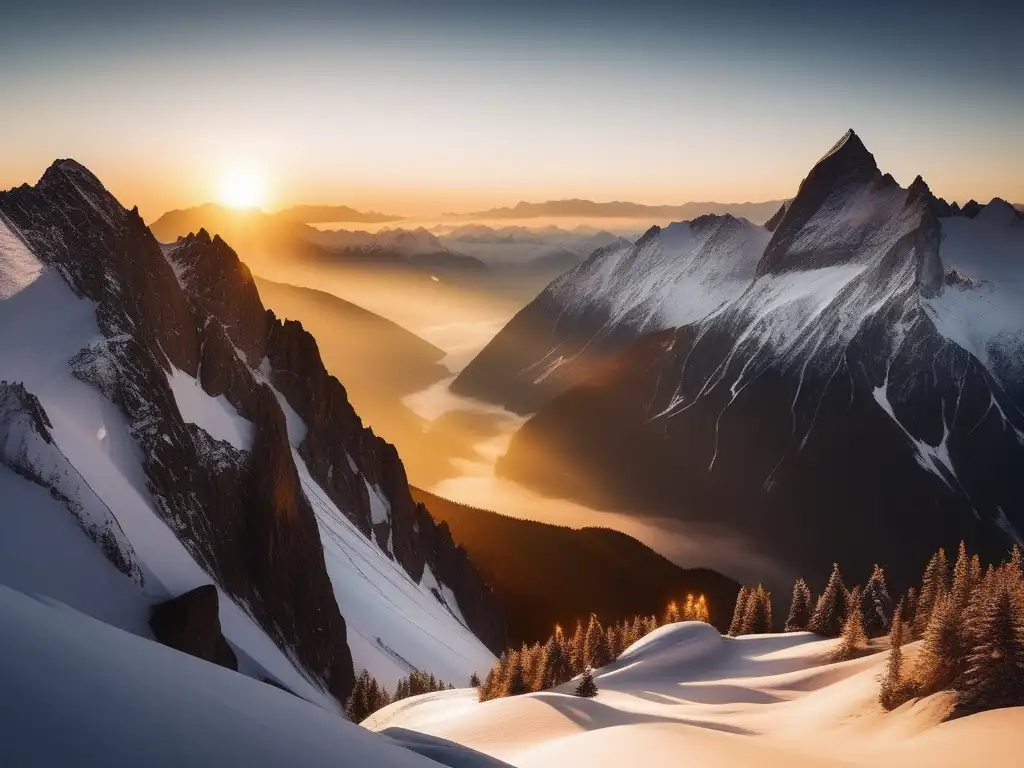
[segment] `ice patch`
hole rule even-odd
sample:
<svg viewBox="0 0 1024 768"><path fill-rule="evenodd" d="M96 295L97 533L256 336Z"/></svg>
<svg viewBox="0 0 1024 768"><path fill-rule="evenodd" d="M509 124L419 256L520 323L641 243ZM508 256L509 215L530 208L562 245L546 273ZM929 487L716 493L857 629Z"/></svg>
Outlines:
<svg viewBox="0 0 1024 768"><path fill-rule="evenodd" d="M247 451L251 450L254 433L254 424L242 417L223 394L213 398L203 390L198 381L181 370L172 367L168 380L179 410L184 420L203 429L215 439L228 442L238 450Z"/></svg>

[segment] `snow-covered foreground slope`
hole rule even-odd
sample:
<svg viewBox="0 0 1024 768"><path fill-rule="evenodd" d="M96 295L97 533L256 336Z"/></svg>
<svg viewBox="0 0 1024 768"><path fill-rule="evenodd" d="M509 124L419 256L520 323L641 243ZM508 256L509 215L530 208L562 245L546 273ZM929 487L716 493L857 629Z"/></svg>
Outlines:
<svg viewBox="0 0 1024 768"><path fill-rule="evenodd" d="M0 586L0 754L4 765L33 768L75 765L101 765L112 768L146 765L156 768L260 766L380 766L384 768L412 768L437 764L281 690L113 628L48 599L37 598ZM471 752L449 745L448 753L459 758L452 766L490 765L489 761L476 759Z"/></svg>
<svg viewBox="0 0 1024 768"><path fill-rule="evenodd" d="M624 765L760 766L957 766L1014 764L1024 748L1024 709L997 710L942 724L945 705L938 697L913 703L887 714L878 706L878 678L885 666L887 651L843 663L826 663L824 658L836 642L805 633L724 637L708 625L689 622L665 626L628 649L618 661L594 675L600 692L594 700L571 696L572 683L554 691L477 703L474 690L443 692L398 702L373 715L364 725L385 733L407 729L458 742L522 768L558 768L569 765L617 768Z"/></svg>

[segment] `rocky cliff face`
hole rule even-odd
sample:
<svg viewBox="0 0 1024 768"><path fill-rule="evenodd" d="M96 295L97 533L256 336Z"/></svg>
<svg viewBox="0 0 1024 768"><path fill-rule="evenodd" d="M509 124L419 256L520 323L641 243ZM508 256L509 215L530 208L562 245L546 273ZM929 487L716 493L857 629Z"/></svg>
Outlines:
<svg viewBox="0 0 1024 768"><path fill-rule="evenodd" d="M263 307L251 274L225 242L201 232L162 249L136 211L123 209L90 172L73 161L57 161L35 187L23 186L0 195L0 212L41 260L58 270L76 294L96 302L96 316L104 338L76 355L70 363L75 376L97 388L124 413L140 451L147 486L163 518L213 578L254 616L271 637L338 698L346 696L354 677L345 624L326 571L317 523L296 467L289 429L306 429L298 448L313 477L347 515L418 582L426 562L444 563L437 526L412 503L401 462L394 449L365 428L348 402L343 386L325 372L314 339L296 323L282 323ZM195 379L210 397L223 396L251 426L251 444L239 448L184 420L168 380L177 370ZM467 561L445 582L455 593L472 630L492 648L504 647L504 625L488 588ZM375 515L368 495L372 489L385 509Z"/></svg>

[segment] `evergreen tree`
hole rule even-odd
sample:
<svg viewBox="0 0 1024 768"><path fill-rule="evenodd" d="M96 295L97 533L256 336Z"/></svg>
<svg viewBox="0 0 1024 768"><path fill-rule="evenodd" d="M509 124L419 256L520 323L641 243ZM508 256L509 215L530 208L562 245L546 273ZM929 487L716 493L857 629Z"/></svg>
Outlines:
<svg viewBox="0 0 1024 768"><path fill-rule="evenodd" d="M665 614L663 624L669 624L678 622L682 620L682 616L678 607L675 601L670 601Z"/></svg>
<svg viewBox="0 0 1024 768"><path fill-rule="evenodd" d="M600 668L610 663L610 653L607 642L607 636L596 614L591 613L584 641L584 657L583 662L585 667Z"/></svg>
<svg viewBox="0 0 1024 768"><path fill-rule="evenodd" d="M478 689L478 700L482 702L493 698L493 693L495 689L496 673L500 662L489 670L484 680Z"/></svg>
<svg viewBox="0 0 1024 768"><path fill-rule="evenodd" d="M999 585L989 599L976 630L975 642L967 658L966 670L959 684L958 706L966 712L975 712L980 710L1024 705L1024 620L1019 603L1015 605L1013 596L1004 583Z"/></svg>
<svg viewBox="0 0 1024 768"><path fill-rule="evenodd" d="M846 591L839 568L838 564L834 564L833 569L825 589L819 597L807 629L814 633L827 637L838 637L841 633L847 612L846 599Z"/></svg>
<svg viewBox="0 0 1024 768"><path fill-rule="evenodd" d="M748 597L745 614L742 625L741 634L771 633L772 625L772 612L770 598L770 594L760 583Z"/></svg>
<svg viewBox="0 0 1024 768"><path fill-rule="evenodd" d="M576 696L590 698L597 696L598 690L591 670L588 666L584 671L583 675L574 692Z"/></svg>
<svg viewBox="0 0 1024 768"><path fill-rule="evenodd" d="M902 646L905 641L905 625L901 617L901 612L897 611L894 615L890 632L890 654L882 681L880 693L880 704L887 710L892 710L908 700L909 696L908 686L903 681L903 659Z"/></svg>
<svg viewBox="0 0 1024 768"><path fill-rule="evenodd" d="M809 587L802 578L798 578L794 585L790 610L784 628L786 632L802 631L806 630L811 616L811 595Z"/></svg>
<svg viewBox="0 0 1024 768"><path fill-rule="evenodd" d="M961 541L959 545L957 558L953 570L951 593L953 604L956 610L963 611L970 601L971 592L973 588L970 557L967 552L965 543Z"/></svg>
<svg viewBox="0 0 1024 768"><path fill-rule="evenodd" d="M868 637L879 637L889 632L893 614L892 603L885 580L883 570L880 566L875 565L872 573L861 595L859 608L864 620L864 629Z"/></svg>
<svg viewBox="0 0 1024 768"><path fill-rule="evenodd" d="M927 628L931 614L940 597L945 593L948 574L948 567L944 549L940 549L928 562L922 580L922 584L917 601L914 628L914 636L922 636Z"/></svg>
<svg viewBox="0 0 1024 768"><path fill-rule="evenodd" d="M710 623L710 615L705 596L700 594L694 604L693 620L706 623Z"/></svg>
<svg viewBox="0 0 1024 768"><path fill-rule="evenodd" d="M345 705L345 712L351 722L359 723L366 719L371 713L370 686L371 677L365 668L357 677Z"/></svg>
<svg viewBox="0 0 1024 768"><path fill-rule="evenodd" d="M728 632L728 635L735 637L741 634L746 613L746 608L750 593L746 586L740 588L739 592L736 599L733 615Z"/></svg>
<svg viewBox="0 0 1024 768"><path fill-rule="evenodd" d="M947 592L940 594L933 606L928 623L925 628L922 646L918 659L917 672L916 676L921 688L922 695L928 695L949 687L962 671L964 659L963 637L960 624L960 614L956 609L952 596Z"/></svg>
<svg viewBox="0 0 1024 768"><path fill-rule="evenodd" d="M647 617L644 621L643 634L642 632L641 638L657 630L658 626L656 616L652 615Z"/></svg>
<svg viewBox="0 0 1024 768"><path fill-rule="evenodd" d="M481 684L478 674L474 671L471 675L469 681L470 687L475 688L479 688Z"/></svg>
<svg viewBox="0 0 1024 768"><path fill-rule="evenodd" d="M584 662L585 654L585 632L582 626L581 622L577 621L575 630L568 642L569 656L572 669L574 675L582 672L585 666Z"/></svg>
<svg viewBox="0 0 1024 768"><path fill-rule="evenodd" d="M515 696L524 694L529 692L524 675L523 659L521 653L517 651L512 651L509 656L509 664L507 681L505 687L504 696Z"/></svg>
<svg viewBox="0 0 1024 768"><path fill-rule="evenodd" d="M861 589L856 587L849 593L847 601L848 609L839 643L832 656L835 661L841 661L851 659L861 650L867 646L867 637L860 608L861 604Z"/></svg>
<svg viewBox="0 0 1024 768"><path fill-rule="evenodd" d="M617 625L609 625L606 629L606 640L610 661L614 661L620 655L622 650L621 643L621 636Z"/></svg>
<svg viewBox="0 0 1024 768"><path fill-rule="evenodd" d="M534 690L544 690L558 686L570 680L573 676L570 663L565 651L565 646L552 637L544 647L542 659L537 669L537 676L533 686Z"/></svg>

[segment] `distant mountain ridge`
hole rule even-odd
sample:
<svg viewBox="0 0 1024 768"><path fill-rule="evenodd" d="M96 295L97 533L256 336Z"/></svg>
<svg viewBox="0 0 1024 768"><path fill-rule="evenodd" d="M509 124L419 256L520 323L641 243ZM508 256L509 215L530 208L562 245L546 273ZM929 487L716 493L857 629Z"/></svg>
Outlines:
<svg viewBox="0 0 1024 768"><path fill-rule="evenodd" d="M765 222L786 201L776 200L761 202L728 203L708 202L690 202L677 205L648 205L624 201L598 202L585 199L566 199L534 203L521 201L512 207L502 207L468 213L445 213L444 218L479 219L521 219L543 217L603 217L687 220L708 214L727 214L748 219L757 224Z"/></svg>

